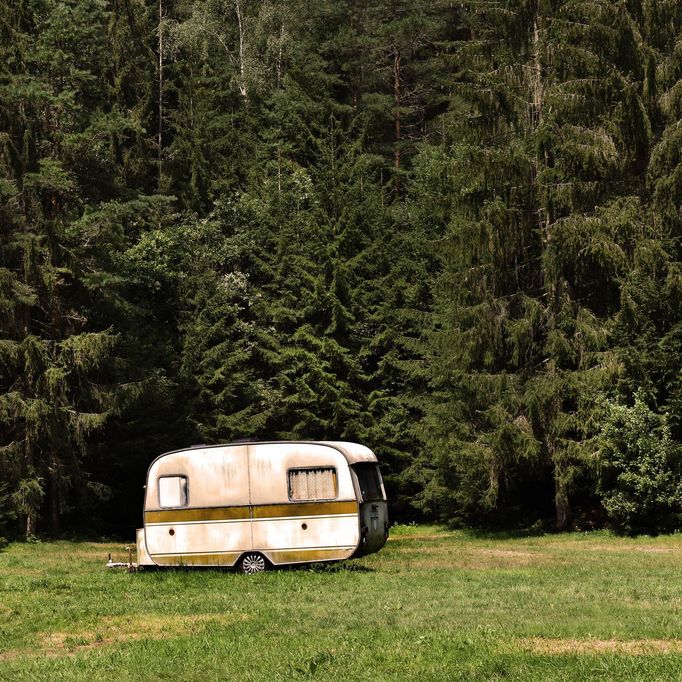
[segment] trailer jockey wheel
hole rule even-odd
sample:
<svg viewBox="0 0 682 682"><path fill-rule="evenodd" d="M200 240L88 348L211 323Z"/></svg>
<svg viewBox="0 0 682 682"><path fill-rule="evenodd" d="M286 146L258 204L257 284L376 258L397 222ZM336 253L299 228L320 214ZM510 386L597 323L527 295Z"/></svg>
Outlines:
<svg viewBox="0 0 682 682"><path fill-rule="evenodd" d="M265 571L266 567L266 563L264 558L262 555L255 553L251 553L244 555L241 561L241 570L246 574L253 574Z"/></svg>

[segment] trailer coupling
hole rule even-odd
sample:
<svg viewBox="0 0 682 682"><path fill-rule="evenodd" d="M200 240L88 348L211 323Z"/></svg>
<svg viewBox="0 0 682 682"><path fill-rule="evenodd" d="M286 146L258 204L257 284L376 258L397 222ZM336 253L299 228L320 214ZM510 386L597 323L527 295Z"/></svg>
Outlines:
<svg viewBox="0 0 682 682"><path fill-rule="evenodd" d="M125 546L128 553L128 562L115 562L112 560L111 553L108 554L108 559L106 567L111 569L118 568L122 568L127 570L130 572L136 571L138 567L137 563L132 562L132 548L129 546Z"/></svg>

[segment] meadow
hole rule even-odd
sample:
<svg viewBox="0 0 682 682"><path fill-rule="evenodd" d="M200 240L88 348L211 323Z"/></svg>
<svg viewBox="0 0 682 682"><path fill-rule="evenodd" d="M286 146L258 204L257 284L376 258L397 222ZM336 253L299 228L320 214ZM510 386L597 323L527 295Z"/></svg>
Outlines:
<svg viewBox="0 0 682 682"><path fill-rule="evenodd" d="M0 680L408 680L682 680L682 535L622 539L605 532L528 536L480 535L433 526L404 526L393 529L390 541L379 554L334 565L278 570L252 576L213 570L173 570L133 573L105 569L107 553L125 559L121 544L84 542L15 543L0 551Z"/></svg>

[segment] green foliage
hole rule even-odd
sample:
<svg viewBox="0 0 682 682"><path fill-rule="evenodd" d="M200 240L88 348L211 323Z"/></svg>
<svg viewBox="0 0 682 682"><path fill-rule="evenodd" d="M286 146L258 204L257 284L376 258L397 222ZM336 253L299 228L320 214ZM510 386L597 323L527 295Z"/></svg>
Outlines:
<svg viewBox="0 0 682 682"><path fill-rule="evenodd" d="M682 516L682 451L678 443L673 442L665 415L658 415L648 407L643 391L639 391L635 396L633 406L610 404L600 437L600 458L601 475L599 485L599 494L610 521L619 532L630 534L666 532L679 527Z"/></svg>
<svg viewBox="0 0 682 682"><path fill-rule="evenodd" d="M644 90L650 48L638 23L640 15L626 6L597 1L558 4L510 3L507 7L466 5L463 17L472 32L457 44L456 54L461 72L453 87L452 111L460 115L451 125L449 150L435 164L449 188L435 211L444 223L443 271L435 290L435 325L430 340L432 352L432 385L438 393L424 420L425 437L435 456L421 460L434 478L424 489L423 504L451 521L476 521L489 510L498 521L521 503L521 512L549 516L548 502L553 497L556 526L564 528L594 506L595 481L590 465L604 413L602 399L628 384L637 386L630 349L638 333L624 331L643 310L626 319L628 300L656 290L653 280L642 286L668 260L670 244L661 239L654 205L646 194L643 171L650 159L656 167L657 111ZM433 176L435 153L419 158ZM644 276L643 254L659 259Z"/></svg>
<svg viewBox="0 0 682 682"><path fill-rule="evenodd" d="M682 13L679 3L572 0L568 2L331 2L144 0L29 0L0 4L0 505L4 534L87 524L119 531L137 522L145 466L158 452L198 440L215 442L244 437L353 438L377 449L395 514L408 520L418 513L459 524L533 523L553 516L559 528L591 518L599 511L594 459L607 414L605 398L623 402L641 386L667 416L672 442L682 441L682 280L680 264Z"/></svg>
<svg viewBox="0 0 682 682"><path fill-rule="evenodd" d="M136 235L132 214L145 206L144 198L135 202L118 174L131 154L126 137L140 125L126 120L110 97L107 75L111 66L107 29L111 14L105 2L30 2L2 10L11 57L3 62L0 95L2 99L0 168L3 174L0 252L2 258L0 408L3 483L7 485L9 511L1 521L19 519L27 535L35 534L39 518L48 519L52 532L58 532L61 518L81 503L86 492L98 487L84 465L96 436L122 406L130 373L116 352L129 349L121 342L121 299L131 296L130 274L120 253Z"/></svg>

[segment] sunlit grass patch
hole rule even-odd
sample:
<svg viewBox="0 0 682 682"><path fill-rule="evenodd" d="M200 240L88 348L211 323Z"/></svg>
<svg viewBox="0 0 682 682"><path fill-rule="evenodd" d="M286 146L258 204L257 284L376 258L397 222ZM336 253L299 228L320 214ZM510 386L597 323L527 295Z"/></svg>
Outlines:
<svg viewBox="0 0 682 682"><path fill-rule="evenodd" d="M472 548L462 548L445 545L430 546L419 543L414 546L408 546L401 549L400 554L407 568L423 569L427 570L448 568L457 569L476 569L480 570L495 569L511 569L544 563L560 561L542 552L523 551L511 549Z"/></svg>
<svg viewBox="0 0 682 682"><path fill-rule="evenodd" d="M165 616L161 615L142 614L140 615L103 617L95 625L80 624L71 632L49 632L37 634L35 645L28 649L13 649L0 654L0 660L16 658L23 655L57 657L67 655L74 655L85 650L144 639L159 640L194 634L212 627L234 624L247 618L244 614L209 614Z"/></svg>
<svg viewBox="0 0 682 682"><path fill-rule="evenodd" d="M679 577L682 536L629 539L602 533L557 535L479 534L436 527L405 526L397 529L381 553L339 564L310 566L249 576L218 570L164 570L133 574L104 568L109 551L118 560L126 557L123 543L68 543L15 544L0 553L0 680L152 679L259 680L319 679L324 680L584 680L598 674L600 679L678 679L682 668L682 589Z"/></svg>
<svg viewBox="0 0 682 682"><path fill-rule="evenodd" d="M622 640L610 639L574 639L544 638L536 637L517 640L517 645L522 649L533 654L552 655L593 654L612 653L638 656L656 654L682 653L682 639L669 639L665 640L649 639Z"/></svg>

